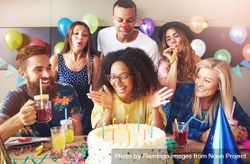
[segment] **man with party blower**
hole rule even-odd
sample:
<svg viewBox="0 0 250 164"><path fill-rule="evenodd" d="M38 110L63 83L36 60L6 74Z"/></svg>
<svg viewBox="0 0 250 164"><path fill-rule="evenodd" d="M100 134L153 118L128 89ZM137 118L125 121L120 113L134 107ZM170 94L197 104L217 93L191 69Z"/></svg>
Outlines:
<svg viewBox="0 0 250 164"><path fill-rule="evenodd" d="M136 5L132 0L118 0L114 3L113 8L113 12L112 21L113 19L114 26L103 29L98 33L97 43L98 45L98 51L101 51L104 56L108 55L107 54L107 53L112 52L129 47L133 47L138 48L144 50L154 63L155 67L158 65L159 57L159 52L158 47L155 41L146 35L139 31L135 29L136 19L136 14L137 10Z"/></svg>
<svg viewBox="0 0 250 164"><path fill-rule="evenodd" d="M46 47L41 46L37 45L30 45L22 49L16 57L16 64L20 75L25 79L26 83L15 90L17 91L10 91L4 100L0 109L0 134L4 141L20 130L22 136L35 136L39 137L50 136L50 127L60 126L60 120L64 119L65 115L65 108L69 109L68 110L68 116L72 117L74 129L76 135L82 135L82 128L80 119L80 115L81 109L77 95L75 91L72 86L64 84L56 83L53 78L52 74L51 65L49 61L49 56ZM37 116L37 112L34 106L35 102L33 98L38 95L41 96L40 94L48 94L50 100L52 104L52 118L49 122L45 123L38 123Z"/></svg>

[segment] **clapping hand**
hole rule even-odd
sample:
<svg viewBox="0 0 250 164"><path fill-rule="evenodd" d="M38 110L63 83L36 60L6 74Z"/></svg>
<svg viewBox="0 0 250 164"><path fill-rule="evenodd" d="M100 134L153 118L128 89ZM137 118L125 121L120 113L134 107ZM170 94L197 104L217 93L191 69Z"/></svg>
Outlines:
<svg viewBox="0 0 250 164"><path fill-rule="evenodd" d="M166 88L168 87L164 87L162 88L156 92L154 94L150 95L149 100L149 102L151 106L151 108L155 108L159 107L159 106L167 103L171 101L170 100L166 100L173 95L173 90L171 89Z"/></svg>
<svg viewBox="0 0 250 164"><path fill-rule="evenodd" d="M88 98L92 99L92 101L93 101L99 105L106 109L112 110L113 108L113 95L105 85L104 85L102 90L98 91L92 91L89 93L87 93Z"/></svg>

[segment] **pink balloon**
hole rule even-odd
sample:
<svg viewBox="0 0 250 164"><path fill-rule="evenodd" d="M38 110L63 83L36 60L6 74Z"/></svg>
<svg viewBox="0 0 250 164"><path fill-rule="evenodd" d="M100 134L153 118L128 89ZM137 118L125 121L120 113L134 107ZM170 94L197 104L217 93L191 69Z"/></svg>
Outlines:
<svg viewBox="0 0 250 164"><path fill-rule="evenodd" d="M147 35L150 36L152 35L155 29L155 25L153 20L149 18L145 18L141 21L140 26L140 30Z"/></svg>
<svg viewBox="0 0 250 164"><path fill-rule="evenodd" d="M246 44L243 48L243 51L242 51L244 58L248 61L250 61L250 44Z"/></svg>
<svg viewBox="0 0 250 164"><path fill-rule="evenodd" d="M38 45L43 46L47 48L49 55L50 53L50 45L42 40L40 39L33 39L32 41L31 39L30 45Z"/></svg>

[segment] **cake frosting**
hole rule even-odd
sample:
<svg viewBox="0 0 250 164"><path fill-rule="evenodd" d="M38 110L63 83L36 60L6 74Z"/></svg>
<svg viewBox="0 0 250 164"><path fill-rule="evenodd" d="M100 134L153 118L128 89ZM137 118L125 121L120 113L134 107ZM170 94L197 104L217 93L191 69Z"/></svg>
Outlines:
<svg viewBox="0 0 250 164"><path fill-rule="evenodd" d="M140 152L141 158L142 159L144 155L143 152L147 152L148 149L150 152L160 156L160 154L166 155L167 153L166 148L167 150L166 143L166 137L165 132L158 128L153 126L149 126L145 124L140 124L138 127L138 124L116 124L114 125L104 126L91 131L88 136L87 143L88 141L88 151L89 157L88 155L87 163L112 163L114 159L111 162L111 158L116 158L119 160L122 160L124 156L117 156L118 153L112 155L112 150L124 150L129 157L128 158L132 157L130 162L132 161L136 162L136 159L133 159L133 155L137 152ZM145 156L144 160L149 158ZM157 150L157 153L152 151Z"/></svg>

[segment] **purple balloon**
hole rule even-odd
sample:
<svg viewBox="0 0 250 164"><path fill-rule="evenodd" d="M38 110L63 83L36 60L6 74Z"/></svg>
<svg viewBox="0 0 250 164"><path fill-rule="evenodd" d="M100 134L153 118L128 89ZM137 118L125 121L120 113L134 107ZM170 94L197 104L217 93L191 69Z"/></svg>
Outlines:
<svg viewBox="0 0 250 164"><path fill-rule="evenodd" d="M153 20L149 18L145 18L141 21L140 26L140 30L147 35L150 36L152 35L155 29L155 25Z"/></svg>

